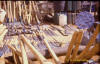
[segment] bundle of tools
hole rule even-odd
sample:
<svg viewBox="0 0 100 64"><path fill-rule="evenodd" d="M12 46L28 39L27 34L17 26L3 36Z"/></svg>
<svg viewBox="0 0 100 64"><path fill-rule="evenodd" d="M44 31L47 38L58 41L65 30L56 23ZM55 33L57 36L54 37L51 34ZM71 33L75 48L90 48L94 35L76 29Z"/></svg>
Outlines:
<svg viewBox="0 0 100 64"><path fill-rule="evenodd" d="M32 60L34 58L40 61L41 64L54 64L46 59L49 55L54 59L56 64L60 64L62 63L56 55L63 54L65 55L66 53L65 63L71 63L69 62L74 63L80 61L85 62L92 58L92 56L98 54L96 53L100 52L99 48L100 44L100 43L96 42L98 43L95 43L96 37L98 35L100 27L100 25L97 25L96 29L93 34L91 38L90 39L90 40L86 46L83 46L79 44L81 43L83 36L83 30L81 30L75 31L69 44L67 45L65 46L67 47L59 47L59 46L54 49L50 43L49 44L49 39L45 39L48 38L46 34L43 31L35 33L38 35L43 35L43 37L39 37L42 39L40 45L41 43L40 47L42 48L38 48L39 45L36 45L37 41L33 40L33 42L25 35L27 34L22 34L18 33L17 40L14 38L14 41L12 42L10 39L6 44L12 52L12 54L14 62L9 61L11 60L5 59L5 61L6 63L11 64L31 64L33 63ZM15 45L15 42L19 43L17 44L18 46L14 45L10 44L13 43L14 42ZM43 46L47 47L43 50ZM1 57L6 57L4 56L8 54L6 54ZM80 53L78 52L83 51ZM88 55L87 53L88 51ZM94 58L93 60L95 60ZM94 43L96 44L93 44Z"/></svg>
<svg viewBox="0 0 100 64"><path fill-rule="evenodd" d="M40 10L39 12L38 6L36 1L0 1L0 8L4 9L7 13L5 21L6 19L8 23L9 22L15 22L20 21L21 22L22 21L26 24L36 24L35 20L37 19L35 17L37 16L34 14L37 14L39 18L40 19L41 19Z"/></svg>

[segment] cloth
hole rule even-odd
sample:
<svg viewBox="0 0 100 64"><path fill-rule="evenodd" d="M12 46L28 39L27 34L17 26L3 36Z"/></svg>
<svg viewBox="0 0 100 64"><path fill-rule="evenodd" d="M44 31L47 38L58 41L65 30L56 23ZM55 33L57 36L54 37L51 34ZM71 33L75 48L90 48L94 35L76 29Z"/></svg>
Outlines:
<svg viewBox="0 0 100 64"><path fill-rule="evenodd" d="M83 29L89 29L93 24L95 20L93 15L86 11L82 12L80 12L77 16L75 21L75 25L79 26L78 27L78 28Z"/></svg>

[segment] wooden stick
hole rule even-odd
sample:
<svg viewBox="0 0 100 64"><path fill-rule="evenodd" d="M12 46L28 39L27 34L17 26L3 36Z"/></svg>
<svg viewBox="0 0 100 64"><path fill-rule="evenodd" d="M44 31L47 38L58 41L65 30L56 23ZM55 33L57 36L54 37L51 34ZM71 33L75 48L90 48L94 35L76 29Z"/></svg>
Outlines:
<svg viewBox="0 0 100 64"><path fill-rule="evenodd" d="M3 40L4 36L7 32L9 30L4 30L2 34L0 36L0 44L3 44Z"/></svg>
<svg viewBox="0 0 100 64"><path fill-rule="evenodd" d="M37 11L35 7L35 2L33 0L33 8L35 12L35 18L38 24L39 23L40 23L36 13L38 13L35 11Z"/></svg>
<svg viewBox="0 0 100 64"><path fill-rule="evenodd" d="M14 17L15 20L16 16L15 9L16 11L15 3L17 2L14 2L14 15L13 13Z"/></svg>
<svg viewBox="0 0 100 64"><path fill-rule="evenodd" d="M11 21L13 21L12 9L12 4L11 6L12 2L10 0L10 11Z"/></svg>
<svg viewBox="0 0 100 64"><path fill-rule="evenodd" d="M21 16L21 3L22 2L18 1L19 9L19 16Z"/></svg>
<svg viewBox="0 0 100 64"><path fill-rule="evenodd" d="M12 51L15 64L21 64L18 56L14 51Z"/></svg>
<svg viewBox="0 0 100 64"><path fill-rule="evenodd" d="M31 20L31 1L29 1L29 13L28 20L28 24L30 24Z"/></svg>
<svg viewBox="0 0 100 64"><path fill-rule="evenodd" d="M39 52L38 53L38 49L37 51L33 45L32 47L32 45L28 39L23 35L20 35L21 39L25 42L23 43L27 43L25 44L31 49L32 53L36 55L38 60L41 60L39 61L43 64L52 64L52 63L47 61L45 57Z"/></svg>
<svg viewBox="0 0 100 64"><path fill-rule="evenodd" d="M1 2L3 1L0 1L0 9L1 7Z"/></svg>
<svg viewBox="0 0 100 64"><path fill-rule="evenodd" d="M23 20L27 22L24 23L28 23L28 21L27 17L28 19L27 14L27 7L25 3L25 0L24 2L24 8L25 14L24 15L26 16L22 17L25 19Z"/></svg>
<svg viewBox="0 0 100 64"><path fill-rule="evenodd" d="M89 42L88 43L86 47L82 52L77 58L78 59L82 59L83 58L86 53L87 55L87 51L88 52L90 47L94 42L96 38L97 34L98 36L100 25L98 24L96 28L96 29L91 37Z"/></svg>
<svg viewBox="0 0 100 64"><path fill-rule="evenodd" d="M73 48L73 46L76 40L78 32L76 30L73 35L70 43L68 47L67 53L65 58L65 62L68 62L70 58L71 53Z"/></svg>
<svg viewBox="0 0 100 64"><path fill-rule="evenodd" d="M8 47L13 51L19 56L22 57L21 52L17 50L12 46L9 44L8 43Z"/></svg>
<svg viewBox="0 0 100 64"><path fill-rule="evenodd" d="M97 55L95 54L100 52L100 43L96 43L93 48L89 51L88 51L86 55L85 53L85 57L84 55L83 60L86 59L86 60L92 58L92 56Z"/></svg>
<svg viewBox="0 0 100 64"><path fill-rule="evenodd" d="M20 14L17 12L19 12L18 8L19 10L18 6L19 8L18 3L18 1L15 2L16 5L15 6L16 11L15 14L17 15L15 15L18 21L19 17L18 15Z"/></svg>
<svg viewBox="0 0 100 64"><path fill-rule="evenodd" d="M74 61L78 52L78 49L82 39L83 35L83 31L81 29L78 33L78 35L76 39L76 43L75 41L76 44L72 54L71 61Z"/></svg>
<svg viewBox="0 0 100 64"><path fill-rule="evenodd" d="M9 0L8 2L8 7L9 13L8 11L9 15L8 14L9 18L9 22L11 22L11 10L10 12L11 8L10 5L11 7L10 2Z"/></svg>
<svg viewBox="0 0 100 64"><path fill-rule="evenodd" d="M48 49L50 53L54 60L55 60L56 64L61 64L61 63L55 53L51 48L49 45L47 40L45 39L44 38L44 42ZM46 38L47 38L45 34L43 32L43 36Z"/></svg>
<svg viewBox="0 0 100 64"><path fill-rule="evenodd" d="M1 28L0 26L0 36L4 31L5 29L6 31L6 26L2 26Z"/></svg>
<svg viewBox="0 0 100 64"><path fill-rule="evenodd" d="M20 45L21 49L22 59L23 64L28 64L28 61L25 49L24 50L24 46L22 42L22 41L19 40Z"/></svg>
<svg viewBox="0 0 100 64"><path fill-rule="evenodd" d="M7 11L6 2L5 0L4 3L4 10Z"/></svg>
<svg viewBox="0 0 100 64"><path fill-rule="evenodd" d="M10 11L9 13L10 10L9 5L9 1L7 1L7 15L10 21Z"/></svg>

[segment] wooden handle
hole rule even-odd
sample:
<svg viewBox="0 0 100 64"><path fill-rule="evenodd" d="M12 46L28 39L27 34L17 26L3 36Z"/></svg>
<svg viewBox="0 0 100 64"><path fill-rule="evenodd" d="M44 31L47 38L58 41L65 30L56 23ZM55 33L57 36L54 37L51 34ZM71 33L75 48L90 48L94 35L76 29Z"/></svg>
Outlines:
<svg viewBox="0 0 100 64"><path fill-rule="evenodd" d="M36 13L37 13L36 10L37 12L35 5L36 7L34 0L33 3L33 8L35 12L35 18L38 24L39 22L39 20Z"/></svg>
<svg viewBox="0 0 100 64"><path fill-rule="evenodd" d="M0 35L6 30L6 26L1 25L0 28Z"/></svg>
<svg viewBox="0 0 100 64"><path fill-rule="evenodd" d="M26 43L27 46L31 49L32 53L36 55L38 60L40 60L42 64L47 64L45 63L49 64L48 63L52 64L52 63L47 61L45 57L37 50L36 50L34 46L33 47L30 41L30 40L27 39L24 35L20 35L20 36L24 43Z"/></svg>
<svg viewBox="0 0 100 64"><path fill-rule="evenodd" d="M10 18L10 13L9 10L10 12L9 5L9 0L7 3L7 17Z"/></svg>
<svg viewBox="0 0 100 64"><path fill-rule="evenodd" d="M19 7L19 16L21 16L21 3L22 2L18 1Z"/></svg>
<svg viewBox="0 0 100 64"><path fill-rule="evenodd" d="M0 36L0 45L3 45L4 44L3 41L4 36L7 32L9 30L5 29L7 30L4 30L2 34Z"/></svg>
<svg viewBox="0 0 100 64"><path fill-rule="evenodd" d="M76 30L73 35L70 43L68 47L67 53L65 58L65 62L68 62L70 58L71 53L73 48L73 46L76 40L78 32Z"/></svg>
<svg viewBox="0 0 100 64"><path fill-rule="evenodd" d="M100 43L96 43L93 48L89 51L88 50L87 55L86 53L83 59L84 60L85 59L89 59L93 57L91 56L97 55L95 54L100 52Z"/></svg>
<svg viewBox="0 0 100 64"><path fill-rule="evenodd" d="M22 42L22 41L19 40L21 51L22 56L22 60L23 64L28 64L28 61L27 56L25 51L24 46Z"/></svg>
<svg viewBox="0 0 100 64"><path fill-rule="evenodd" d="M11 21L13 21L12 9L12 4L11 3L13 2L9 1L10 3L10 11Z"/></svg>
<svg viewBox="0 0 100 64"><path fill-rule="evenodd" d="M82 39L83 35L83 31L79 31L78 34L77 39L76 37L75 48L74 47L73 51L71 58L71 61L75 61L76 56L78 52L78 49Z"/></svg>
<svg viewBox="0 0 100 64"><path fill-rule="evenodd" d="M29 1L29 13L28 20L28 24L30 24L31 20L31 1Z"/></svg>
<svg viewBox="0 0 100 64"><path fill-rule="evenodd" d="M45 39L44 38L44 42L48 49L51 55L54 59L56 63L56 64L60 63L58 64L62 64L61 63L55 53L51 48L48 43L49 42ZM47 38L45 34L43 32L43 36L46 38Z"/></svg>
<svg viewBox="0 0 100 64"><path fill-rule="evenodd" d="M14 15L13 13L14 17L15 20L16 16L16 12L15 14L16 9L15 4L16 6L16 2L14 2Z"/></svg>
<svg viewBox="0 0 100 64"><path fill-rule="evenodd" d="M87 55L87 51L88 52L90 47L94 42L99 32L99 29L100 25L98 24L96 28L96 29L91 37L89 42L88 43L86 47L77 58L78 59L82 59L83 58L86 53Z"/></svg>
<svg viewBox="0 0 100 64"><path fill-rule="evenodd" d="M22 57L21 52L20 52L14 48L14 47L9 44L8 43L8 47L13 51L19 56Z"/></svg>
<svg viewBox="0 0 100 64"><path fill-rule="evenodd" d="M19 56L13 51L12 51L15 64L21 64L19 58Z"/></svg>

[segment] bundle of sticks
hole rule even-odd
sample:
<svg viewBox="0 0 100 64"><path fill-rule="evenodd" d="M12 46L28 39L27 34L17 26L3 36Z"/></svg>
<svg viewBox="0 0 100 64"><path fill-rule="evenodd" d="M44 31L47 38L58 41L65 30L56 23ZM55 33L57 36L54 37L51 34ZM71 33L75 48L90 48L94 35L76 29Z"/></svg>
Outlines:
<svg viewBox="0 0 100 64"><path fill-rule="evenodd" d="M37 3L36 1L0 1L0 8L4 9L7 13L5 21L10 22L22 21L21 20L26 24L35 24L36 22L36 17L35 19L36 14L35 16L36 13L40 18L40 15Z"/></svg>
<svg viewBox="0 0 100 64"><path fill-rule="evenodd" d="M53 64L53 63L49 61L36 49L31 43L29 39L28 39L23 35L19 35L18 37L18 41L20 45L20 50L16 49L16 46L15 48L9 44L7 44L8 46L12 51L14 59L14 63L17 64L33 64L29 62L31 62L31 60L27 58L26 49L25 51L26 47L26 46L30 49L33 54L37 56L37 59L41 62L39 63L46 64ZM44 42L44 43L48 49L51 55L55 61L56 64L61 64L61 63L55 53L50 46L48 42L48 40L44 39L43 38ZM46 35L43 33L42 33L45 38L46 38ZM9 42L10 42L10 41L9 40ZM35 41L34 40L34 42L35 42Z"/></svg>

